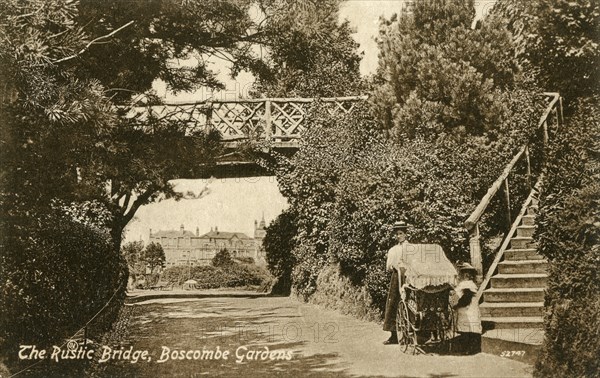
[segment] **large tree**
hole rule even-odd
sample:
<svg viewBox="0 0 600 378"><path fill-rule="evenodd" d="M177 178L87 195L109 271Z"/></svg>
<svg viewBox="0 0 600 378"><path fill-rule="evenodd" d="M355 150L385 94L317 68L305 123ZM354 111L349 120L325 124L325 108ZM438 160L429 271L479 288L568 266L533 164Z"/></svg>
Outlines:
<svg viewBox="0 0 600 378"><path fill-rule="evenodd" d="M510 34L495 21L483 23L479 28L473 30L471 26L475 11L473 0L438 0L423 2L415 2L414 13L403 14L381 22L379 39L380 55L377 83L374 100L385 126L393 129L393 133L400 139L406 138L436 136L443 132L476 134L481 135L498 124L501 107L498 91L512 86L517 68L512 57Z"/></svg>
<svg viewBox="0 0 600 378"><path fill-rule="evenodd" d="M283 97L328 97L357 95L361 94L365 89L359 70L361 55L358 50L358 45L352 38L353 30L347 20L340 22L340 7L343 0L328 0L317 3L309 1L264 1L263 11L270 21L264 26L271 37L265 50L265 60L271 69L271 74L259 76L255 88L256 96Z"/></svg>
<svg viewBox="0 0 600 378"><path fill-rule="evenodd" d="M511 31L516 42L516 55L525 67L536 71L541 86L550 91L558 91L569 101L598 93L600 78L600 2L593 0L534 0L530 1L510 0L498 0L493 9L492 17L500 20L507 29Z"/></svg>
<svg viewBox="0 0 600 378"><path fill-rule="evenodd" d="M2 71L6 79L3 93L5 117L10 121L3 138L7 147L5 160L10 162L3 187L29 187L36 195L25 195L47 203L49 198L60 197L70 201L93 199L103 202L113 215L112 232L116 247L120 244L122 232L139 207L160 198L176 196L169 180L197 175L200 167L209 165L219 152L217 136L187 130L184 124L165 120L131 117L132 112L120 111L114 105L126 108L141 94L152 100L152 84L157 79L164 80L172 91L192 90L200 86L223 87L209 67L211 59L217 58L229 61L233 75L243 69L249 70L266 83L277 75L288 77L281 69L289 66L287 73L302 71L302 82L311 87L293 91L301 85L289 79L280 79L269 93L310 94L337 94L331 89L316 91L332 76L310 73L330 69L353 81L358 75L359 56L355 52L347 23L337 25L339 1L332 1L313 15L309 9L305 13L306 23L296 27L294 16L296 9L284 1L188 1L160 0L135 2L113 1L49 2L31 0L27 2L3 2L6 20L2 32ZM334 62L341 62L345 69L331 68Z"/></svg>
<svg viewBox="0 0 600 378"><path fill-rule="evenodd" d="M2 250L5 273L21 269L16 262L24 250L35 247L36 235L27 235L28 220L43 226L56 211L70 217L76 215L77 223L110 234L113 254L111 263L98 266L98 272L104 272L111 283L102 289L107 292L123 286L123 274L109 267L121 266L118 254L124 229L141 205L170 196L180 196L172 189L171 180L182 177L192 177L209 165L220 152L217 135L188 129L185 124L157 118L136 116L134 106L141 97L155 104L160 101L153 95L152 86L156 79L163 79L171 91L187 91L203 86L215 88L222 87L208 65L215 56L230 62L233 75L246 68L259 77L273 75L276 65L258 53L257 45L267 49L285 44L276 33L286 25L278 19L280 12L290 11L281 1L182 1L176 0L114 1L8 0L0 3L0 117L1 123L0 150L2 165L0 203L4 215L1 220ZM37 304L34 284L26 297L19 299L19 291L4 291L3 303L14 299ZM74 244L69 242L70 249L64 253L71 259L78 255ZM101 308L105 297L101 296L92 306L92 310ZM36 270L36 262L26 268ZM68 289L59 285L56 292ZM9 243L20 248L8 248ZM21 272L27 277L32 272Z"/></svg>
<svg viewBox="0 0 600 378"><path fill-rule="evenodd" d="M142 256L142 260L151 272L149 273L154 273L159 268L164 267L165 263L165 253L163 248L161 244L152 242L145 248Z"/></svg>

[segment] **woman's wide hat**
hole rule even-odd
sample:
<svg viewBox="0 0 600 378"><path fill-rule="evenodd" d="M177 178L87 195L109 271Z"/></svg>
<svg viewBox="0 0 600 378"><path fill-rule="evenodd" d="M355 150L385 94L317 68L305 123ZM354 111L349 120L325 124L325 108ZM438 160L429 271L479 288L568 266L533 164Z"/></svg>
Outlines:
<svg viewBox="0 0 600 378"><path fill-rule="evenodd" d="M403 221L398 221L393 224L393 229L396 230L404 229L405 231L408 227L408 225Z"/></svg>

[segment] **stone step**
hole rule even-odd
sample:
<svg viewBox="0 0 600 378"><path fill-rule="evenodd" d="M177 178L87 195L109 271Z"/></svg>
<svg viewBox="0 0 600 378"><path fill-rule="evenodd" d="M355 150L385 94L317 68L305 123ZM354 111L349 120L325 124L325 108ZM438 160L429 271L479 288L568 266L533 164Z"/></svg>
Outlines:
<svg viewBox="0 0 600 378"><path fill-rule="evenodd" d="M537 205L530 205L527 210L527 215L537 215L539 209Z"/></svg>
<svg viewBox="0 0 600 378"><path fill-rule="evenodd" d="M483 297L485 302L544 302L544 288L491 288L483 291Z"/></svg>
<svg viewBox="0 0 600 378"><path fill-rule="evenodd" d="M547 285L547 281L548 275L544 273L535 273L533 274L530 273L526 274L498 274L492 277L491 282L492 288L545 288Z"/></svg>
<svg viewBox="0 0 600 378"><path fill-rule="evenodd" d="M544 302L485 302L480 305L480 312L482 317L518 317L523 316L527 317L536 316L542 316Z"/></svg>
<svg viewBox="0 0 600 378"><path fill-rule="evenodd" d="M535 226L523 225L517 227L517 236L520 237L532 237L534 233L535 229Z"/></svg>
<svg viewBox="0 0 600 378"><path fill-rule="evenodd" d="M537 248L537 243L535 242L534 241L532 237L524 237L516 236L518 237L513 237L510 242L512 250L513 249L522 249Z"/></svg>
<svg viewBox="0 0 600 378"><path fill-rule="evenodd" d="M542 255L538 254L536 249L528 248L526 249L509 249L504 252L505 261L514 261L535 260L544 260L544 257Z"/></svg>
<svg viewBox="0 0 600 378"><path fill-rule="evenodd" d="M542 328L513 328L509 329L495 329L486 331L482 336L482 352L526 363L532 366L536 363L541 350L544 337L544 332Z"/></svg>
<svg viewBox="0 0 600 378"><path fill-rule="evenodd" d="M528 225L530 226L535 224L535 215L524 215L522 218L522 225Z"/></svg>
<svg viewBox="0 0 600 378"><path fill-rule="evenodd" d="M492 323L492 329L532 328L538 328L538 329L543 327L543 316L531 316L529 317L482 317L481 319L482 323Z"/></svg>
<svg viewBox="0 0 600 378"><path fill-rule="evenodd" d="M536 259L530 260L504 260L498 264L498 274L516 274L539 273L547 273L548 269L548 263L546 260Z"/></svg>

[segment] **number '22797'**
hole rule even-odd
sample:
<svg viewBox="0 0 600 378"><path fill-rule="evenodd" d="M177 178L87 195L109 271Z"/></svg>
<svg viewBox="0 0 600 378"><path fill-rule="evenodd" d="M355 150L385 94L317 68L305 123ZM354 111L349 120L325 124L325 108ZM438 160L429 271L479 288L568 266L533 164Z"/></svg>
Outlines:
<svg viewBox="0 0 600 378"><path fill-rule="evenodd" d="M521 357L525 355L525 351L517 351L511 350L513 351L502 351L500 355L502 357L506 357L521 356Z"/></svg>

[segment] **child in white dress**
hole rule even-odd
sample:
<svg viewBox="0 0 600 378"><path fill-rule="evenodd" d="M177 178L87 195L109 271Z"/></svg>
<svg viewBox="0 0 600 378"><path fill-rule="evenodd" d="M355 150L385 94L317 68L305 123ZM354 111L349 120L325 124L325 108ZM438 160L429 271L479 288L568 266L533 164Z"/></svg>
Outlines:
<svg viewBox="0 0 600 378"><path fill-rule="evenodd" d="M479 306L475 298L477 291L477 287L474 281L476 276L476 269L467 263L463 263L459 268L459 284L455 287L455 292L458 299L457 304L454 306L457 314L457 330L460 335L457 340L464 354L475 354L481 352L481 338L482 330Z"/></svg>

